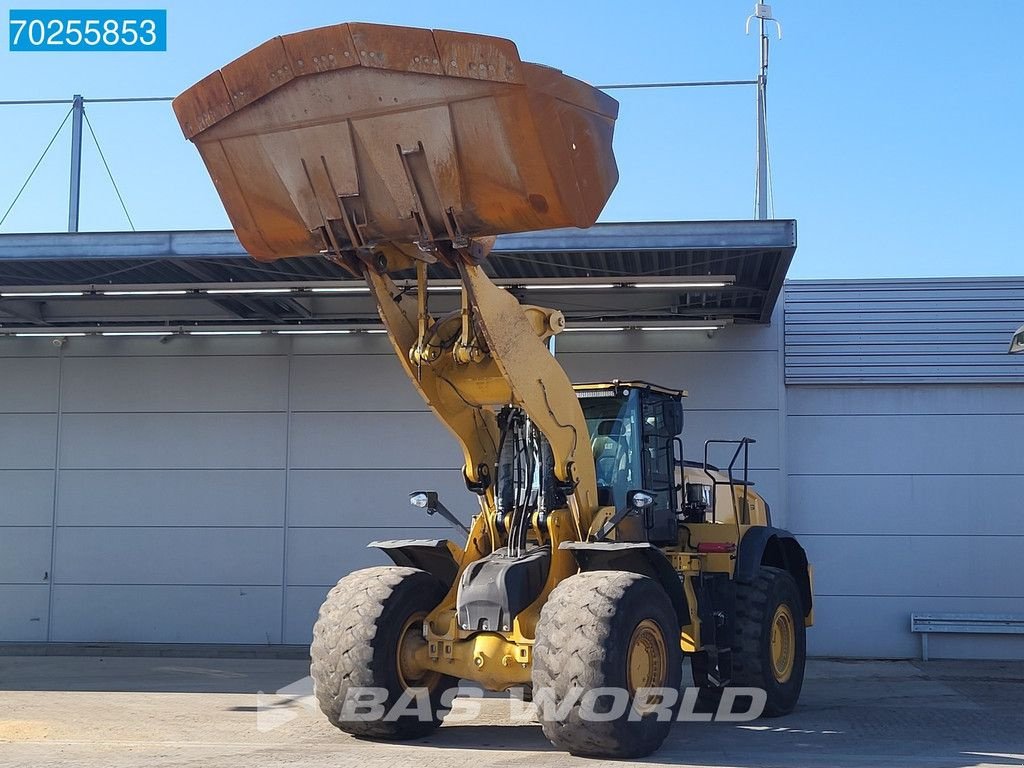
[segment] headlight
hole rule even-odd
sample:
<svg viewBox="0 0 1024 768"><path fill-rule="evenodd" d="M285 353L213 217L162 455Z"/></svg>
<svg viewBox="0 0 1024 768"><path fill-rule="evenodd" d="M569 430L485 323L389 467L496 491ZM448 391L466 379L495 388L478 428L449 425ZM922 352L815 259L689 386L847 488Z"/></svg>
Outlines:
<svg viewBox="0 0 1024 768"><path fill-rule="evenodd" d="M654 503L654 497L650 494L643 492L635 492L632 497L632 506L637 509L644 509L650 506Z"/></svg>

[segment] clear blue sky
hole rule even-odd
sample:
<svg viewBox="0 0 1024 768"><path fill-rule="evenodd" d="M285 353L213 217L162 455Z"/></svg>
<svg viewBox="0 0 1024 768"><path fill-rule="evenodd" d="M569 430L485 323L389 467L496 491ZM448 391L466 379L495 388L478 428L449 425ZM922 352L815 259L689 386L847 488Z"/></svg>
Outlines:
<svg viewBox="0 0 1024 768"><path fill-rule="evenodd" d="M799 219L800 243L792 277L865 277L1023 274L1024 262L1018 225L1024 211L1022 131L1024 127L1024 47L1017 3L867 0L855 3L781 0L772 4L786 36L772 47L769 111L776 216ZM445 28L506 36L517 42L522 58L555 66L592 83L752 78L757 66L756 41L742 32L752 1L702 0L639 3L538 1L425 3L400 0L353 3L294 0L283 3L169 0L168 8L168 53L41 54L0 52L0 99L175 95L201 77L275 34L342 21L365 21ZM614 93L622 104L614 142L621 180L602 220L751 218L753 205L755 95L750 87ZM219 228L227 220L194 148L183 139L168 104L94 105L86 107L138 229ZM0 107L0 214L5 209L65 113L67 107ZM66 224L69 132L67 127L1 231L61 230ZM86 145L82 229L108 230L128 228L94 150ZM50 1L13 7L83 7L90 3ZM146 7L148 2L107 2L104 7Z"/></svg>

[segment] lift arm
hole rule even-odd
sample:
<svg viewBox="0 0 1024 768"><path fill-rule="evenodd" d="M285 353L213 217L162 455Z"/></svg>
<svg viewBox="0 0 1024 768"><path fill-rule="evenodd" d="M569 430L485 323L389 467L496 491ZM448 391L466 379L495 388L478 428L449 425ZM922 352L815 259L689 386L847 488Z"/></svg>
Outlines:
<svg viewBox="0 0 1024 768"><path fill-rule="evenodd" d="M562 312L520 304L512 294L494 285L478 265L458 264L463 287L462 300L468 312L436 320L426 313L423 334L419 333L418 314L425 309L427 291L418 292L416 306L396 301L400 293L388 277L367 270L365 274L392 344L408 376L440 421L445 424L460 442L464 456L464 472L468 484L483 487L488 506L494 508L494 489L490 481L491 469L496 463L500 436L495 411L508 403L523 408L547 439L555 456L555 475L571 489L570 504L582 530L588 529L597 506L596 481L586 422L567 375L547 349L546 340L564 327Z"/></svg>

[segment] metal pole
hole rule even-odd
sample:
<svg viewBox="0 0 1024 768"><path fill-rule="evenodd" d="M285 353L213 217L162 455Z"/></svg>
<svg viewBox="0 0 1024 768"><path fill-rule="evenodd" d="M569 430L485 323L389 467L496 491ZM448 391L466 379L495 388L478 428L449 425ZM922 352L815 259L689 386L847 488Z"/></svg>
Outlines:
<svg viewBox="0 0 1024 768"><path fill-rule="evenodd" d="M766 123L766 99L769 53L769 40L765 25L769 22L775 23L779 40L782 36L781 24L772 16L771 5L759 2L754 5L754 11L747 19L745 32L749 34L751 20L756 18L758 22L759 40L759 67L757 81L757 155L755 187L756 199L755 219L767 219L769 215L768 149Z"/></svg>
<svg viewBox="0 0 1024 768"><path fill-rule="evenodd" d="M68 225L68 232L77 232L79 224L79 209L81 177L82 126L84 111L84 101L82 96L76 94L73 99L72 114L72 133L70 179Z"/></svg>
<svg viewBox="0 0 1024 768"><path fill-rule="evenodd" d="M757 82L757 163L756 186L757 193L756 212L756 218L760 220L768 219L768 172L766 122L766 94L768 63L768 38L765 33L765 20L762 16L759 20L760 54L760 66Z"/></svg>

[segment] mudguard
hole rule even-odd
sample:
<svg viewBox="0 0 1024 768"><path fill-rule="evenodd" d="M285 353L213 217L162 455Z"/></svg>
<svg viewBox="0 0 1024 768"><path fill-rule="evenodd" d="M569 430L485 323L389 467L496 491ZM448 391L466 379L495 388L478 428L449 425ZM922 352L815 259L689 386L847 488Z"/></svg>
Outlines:
<svg viewBox="0 0 1024 768"><path fill-rule="evenodd" d="M458 563L455 555L454 544L448 540L425 540L405 539L373 541L366 546L382 550L396 565L417 568L432 574L448 588L453 584L458 571Z"/></svg>
<svg viewBox="0 0 1024 768"><path fill-rule="evenodd" d="M808 561L805 551L791 532L776 527L753 527L747 531L739 545L735 571L735 580L740 583L751 583L762 565L779 568L788 571L795 579L800 592L805 617L810 615L813 605L813 599Z"/></svg>
<svg viewBox="0 0 1024 768"><path fill-rule="evenodd" d="M681 626L690 621L681 579L660 549L647 542L572 542L562 542L559 548L571 551L582 571L615 570L635 573L653 578L663 586L670 599Z"/></svg>

